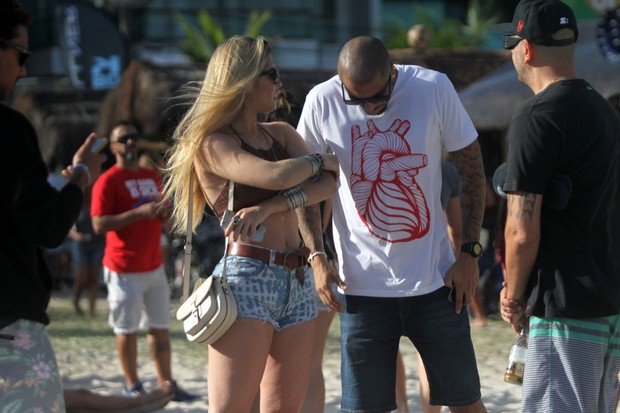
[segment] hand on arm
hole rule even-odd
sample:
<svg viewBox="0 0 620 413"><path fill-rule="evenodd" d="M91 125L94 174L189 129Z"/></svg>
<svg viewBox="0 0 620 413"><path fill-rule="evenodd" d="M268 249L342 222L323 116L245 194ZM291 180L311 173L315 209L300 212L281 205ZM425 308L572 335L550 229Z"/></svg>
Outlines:
<svg viewBox="0 0 620 413"><path fill-rule="evenodd" d="M486 185L481 153L477 140L463 149L450 153L450 160L456 167L461 177L463 187L460 199L463 226L462 235L462 243L469 243L479 239L484 211ZM460 313L463 304L471 303L479 277L478 259L467 253L460 253L456 261L446 274L445 282L446 286L455 288L455 312Z"/></svg>
<svg viewBox="0 0 620 413"><path fill-rule="evenodd" d="M336 180L338 180L340 169L340 167L338 159L336 155L332 154L323 154L324 160L324 171L329 172L333 175Z"/></svg>
<svg viewBox="0 0 620 413"><path fill-rule="evenodd" d="M270 216L274 214L288 211L288 204L284 197L278 194L253 206L240 209L234 214L240 218L236 226L231 223L224 229L226 237L232 235L233 241L253 241L258 225L264 222ZM299 186L306 194L308 201L308 205L320 202L334 193L336 189L335 181L331 173L323 176L316 182L311 182L307 181Z"/></svg>
<svg viewBox="0 0 620 413"><path fill-rule="evenodd" d="M224 233L226 237L231 236L233 241L241 241L250 242L255 239L257 227L266 220L271 215L278 212L286 211L286 202L281 196L276 195L256 205L240 209L235 214L239 219L236 225L231 221L225 229L224 227Z"/></svg>
<svg viewBox="0 0 620 413"><path fill-rule="evenodd" d="M524 193L507 193L507 215L505 229L506 270L506 278L503 289L500 294L500 305L502 318L513 326L514 330L518 332L526 323L525 311L527 298L526 291L528 281L537 257L540 240L540 224L542 196L538 194Z"/></svg>

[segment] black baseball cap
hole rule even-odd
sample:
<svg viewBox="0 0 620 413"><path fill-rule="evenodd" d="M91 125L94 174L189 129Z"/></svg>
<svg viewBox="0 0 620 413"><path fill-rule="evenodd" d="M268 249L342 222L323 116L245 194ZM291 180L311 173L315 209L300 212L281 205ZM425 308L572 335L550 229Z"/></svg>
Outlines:
<svg viewBox="0 0 620 413"><path fill-rule="evenodd" d="M566 4L558 0L522 0L517 6L515 10L512 23L506 23L494 26L494 29L500 32L506 33L504 41L504 47L511 50L521 39L525 39L537 45L550 46L566 46L575 43L578 37L577 21L571 8ZM574 38L566 39L553 39L553 35L560 30L565 28L571 29L574 34Z"/></svg>

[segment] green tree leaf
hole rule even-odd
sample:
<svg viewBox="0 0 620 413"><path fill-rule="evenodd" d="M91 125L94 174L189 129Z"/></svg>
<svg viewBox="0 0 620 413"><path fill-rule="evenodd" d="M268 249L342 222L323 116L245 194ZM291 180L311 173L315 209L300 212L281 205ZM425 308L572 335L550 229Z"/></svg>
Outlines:
<svg viewBox="0 0 620 413"><path fill-rule="evenodd" d="M226 40L227 37L222 28L210 15L207 10L200 10L197 17L198 21L198 26L193 25L185 16L180 13L176 13L176 19L185 36L180 45L181 50L189 57L192 62L199 63L208 62L217 46ZM263 27L268 22L272 15L271 11L253 11L249 17L245 35L252 37L256 37L260 34Z"/></svg>

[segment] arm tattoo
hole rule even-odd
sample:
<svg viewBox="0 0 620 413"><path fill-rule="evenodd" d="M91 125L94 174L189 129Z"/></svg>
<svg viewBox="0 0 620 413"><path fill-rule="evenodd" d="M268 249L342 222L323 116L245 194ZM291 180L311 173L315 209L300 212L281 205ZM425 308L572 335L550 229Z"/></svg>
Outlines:
<svg viewBox="0 0 620 413"><path fill-rule="evenodd" d="M534 209L537 194L521 192L508 194L508 217L518 219L528 220L531 223L533 219Z"/></svg>
<svg viewBox="0 0 620 413"><path fill-rule="evenodd" d="M312 251L324 251L322 233L321 216L320 209L318 204L312 204L296 210L298 217L299 224L298 224L300 233L306 246Z"/></svg>
<svg viewBox="0 0 620 413"><path fill-rule="evenodd" d="M454 152L450 152L450 160L456 167L460 174L463 188L460 198L462 212L463 234L462 243L474 241L479 239L485 207L485 201L486 181L480 148L477 140L463 149Z"/></svg>

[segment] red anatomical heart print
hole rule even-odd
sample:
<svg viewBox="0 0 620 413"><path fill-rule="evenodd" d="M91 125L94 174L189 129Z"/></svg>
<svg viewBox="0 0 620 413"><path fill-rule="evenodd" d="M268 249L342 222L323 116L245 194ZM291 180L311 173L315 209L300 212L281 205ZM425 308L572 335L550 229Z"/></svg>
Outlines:
<svg viewBox="0 0 620 413"><path fill-rule="evenodd" d="M428 231L430 223L429 209L424 194L416 180L419 170L427 166L427 155L412 153L409 144L404 138L411 125L408 121L395 120L387 131L378 130L373 121L369 119L367 123L368 129L363 135L359 126L353 126L351 131L352 147L352 169L351 184L352 194L358 213L370 232L377 237L388 242L403 242L423 237Z"/></svg>

